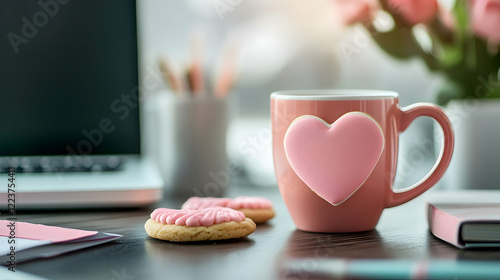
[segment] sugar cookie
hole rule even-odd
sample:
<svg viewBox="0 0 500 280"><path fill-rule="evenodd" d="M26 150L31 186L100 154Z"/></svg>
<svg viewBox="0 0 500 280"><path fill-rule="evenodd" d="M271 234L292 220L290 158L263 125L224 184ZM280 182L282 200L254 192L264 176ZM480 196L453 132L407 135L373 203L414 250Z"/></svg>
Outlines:
<svg viewBox="0 0 500 280"><path fill-rule="evenodd" d="M272 206L272 202L264 198L258 197L241 196L233 199L228 198L200 197L191 197L182 205L182 209L201 209L212 206L218 206L231 208L243 212L247 218L251 219L256 223L261 223L273 218L275 214Z"/></svg>
<svg viewBox="0 0 500 280"><path fill-rule="evenodd" d="M219 240L245 237L255 231L256 224L250 219L245 217L242 212L227 208L214 206L197 210L179 210L164 208L159 208L153 211L150 218L145 224L145 229L149 236L159 239L178 242Z"/></svg>

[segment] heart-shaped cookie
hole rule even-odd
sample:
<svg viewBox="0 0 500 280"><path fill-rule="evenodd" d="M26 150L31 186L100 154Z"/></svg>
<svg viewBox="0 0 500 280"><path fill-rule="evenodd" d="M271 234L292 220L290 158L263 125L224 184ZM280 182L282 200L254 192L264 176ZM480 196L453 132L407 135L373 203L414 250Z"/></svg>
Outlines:
<svg viewBox="0 0 500 280"><path fill-rule="evenodd" d="M299 117L292 122L287 131L284 138L284 146L286 155L291 166L298 176L311 190L331 204L337 206L344 202L358 190L370 175L374 169L384 149L384 136L380 125L369 115L359 112L351 112L342 116L330 125L320 118L308 115Z"/></svg>

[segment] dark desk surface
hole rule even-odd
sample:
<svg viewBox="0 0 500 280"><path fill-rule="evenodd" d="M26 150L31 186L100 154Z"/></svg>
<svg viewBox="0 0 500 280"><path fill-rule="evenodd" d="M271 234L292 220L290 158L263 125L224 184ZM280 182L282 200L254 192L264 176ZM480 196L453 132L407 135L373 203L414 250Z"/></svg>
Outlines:
<svg viewBox="0 0 500 280"><path fill-rule="evenodd" d="M103 279L107 280L156 279L274 279L278 278L297 279L313 279L312 271L316 258L374 258L419 260L440 259L467 259L500 260L500 249L492 250L459 250L433 237L427 230L424 207L425 198L420 198L402 206L385 210L375 231L353 234L320 234L304 232L296 230L277 189L245 188L232 188L228 196L247 195L260 195L271 199L275 205L277 216L267 224L258 226L256 231L247 238L230 241L190 244L182 244L166 242L148 237L143 227L152 209L109 211L74 211L30 213L17 213L20 221L122 234L122 238L109 243L48 259L41 259L18 264L17 269L51 279ZM297 259L303 261L304 273L299 275L283 273L281 269L283 262L289 259ZM183 201L165 201L156 206L169 207L179 207Z"/></svg>

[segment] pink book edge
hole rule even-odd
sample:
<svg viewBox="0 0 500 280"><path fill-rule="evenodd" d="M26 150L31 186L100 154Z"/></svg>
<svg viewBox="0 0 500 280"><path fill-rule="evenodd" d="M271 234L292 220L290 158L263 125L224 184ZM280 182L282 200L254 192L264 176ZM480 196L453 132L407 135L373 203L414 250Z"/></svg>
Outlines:
<svg viewBox="0 0 500 280"><path fill-rule="evenodd" d="M461 244L459 240L460 227L462 222L460 219L452 215L441 210L435 206L430 203L427 203L428 209L428 220L429 228L432 234L440 239L449 243L459 248L465 248L465 244Z"/></svg>

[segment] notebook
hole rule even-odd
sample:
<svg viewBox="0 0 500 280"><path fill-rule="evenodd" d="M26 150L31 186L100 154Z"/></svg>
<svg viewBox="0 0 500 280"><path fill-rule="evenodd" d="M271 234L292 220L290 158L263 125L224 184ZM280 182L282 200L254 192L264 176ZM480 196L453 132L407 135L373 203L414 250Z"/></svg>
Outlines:
<svg viewBox="0 0 500 280"><path fill-rule="evenodd" d="M161 198L163 182L155 163L141 154L141 103L145 87L139 84L139 67L136 10L136 0L88 0L54 1L13 0L0 2L0 109L0 207L6 208L9 195L15 195L15 209L34 208L139 206L154 203ZM15 188L7 188L9 168L14 168Z"/></svg>
<svg viewBox="0 0 500 280"><path fill-rule="evenodd" d="M85 248L98 245L120 238L121 235L109 233L66 228L6 220L0 220L0 263L14 273L17 269L17 264L23 262L39 258L46 258L55 256Z"/></svg>
<svg viewBox="0 0 500 280"><path fill-rule="evenodd" d="M462 191L454 196L438 199L434 198L427 204L429 228L433 235L459 248L490 247L500 247L500 195L498 191L475 191L467 192Z"/></svg>

